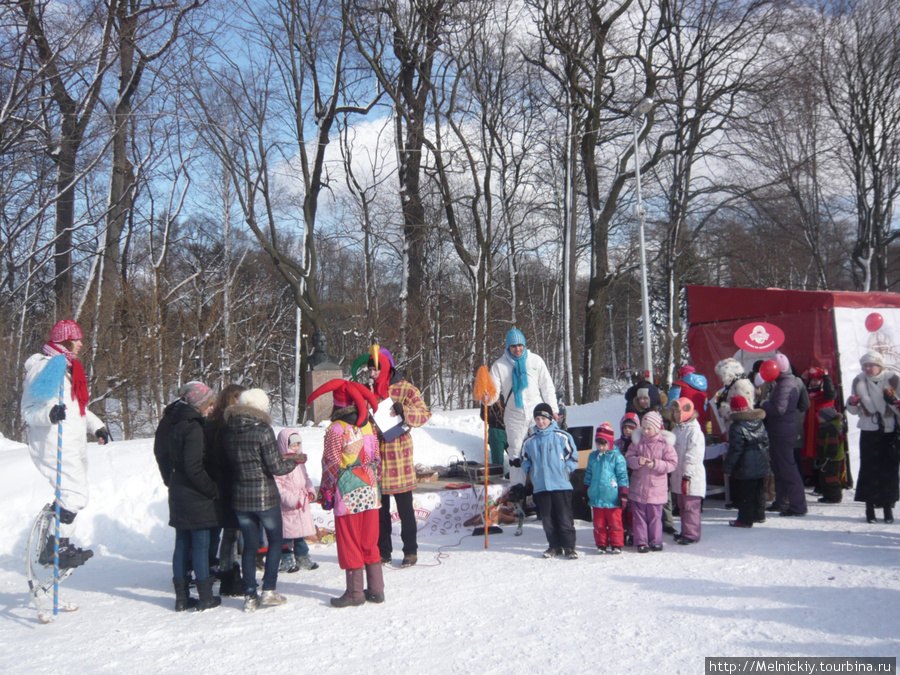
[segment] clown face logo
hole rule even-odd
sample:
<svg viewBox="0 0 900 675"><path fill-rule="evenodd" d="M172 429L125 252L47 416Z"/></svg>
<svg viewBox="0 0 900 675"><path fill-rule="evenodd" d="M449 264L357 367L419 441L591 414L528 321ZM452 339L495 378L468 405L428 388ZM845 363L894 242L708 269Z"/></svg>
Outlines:
<svg viewBox="0 0 900 675"><path fill-rule="evenodd" d="M750 340L759 345L765 344L769 339L769 334L762 325L756 325L753 329L749 336Z"/></svg>

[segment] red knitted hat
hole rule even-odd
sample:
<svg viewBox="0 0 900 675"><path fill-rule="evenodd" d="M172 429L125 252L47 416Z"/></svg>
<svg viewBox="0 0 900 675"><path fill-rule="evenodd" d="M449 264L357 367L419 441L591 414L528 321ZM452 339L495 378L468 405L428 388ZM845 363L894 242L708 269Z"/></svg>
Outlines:
<svg viewBox="0 0 900 675"><path fill-rule="evenodd" d="M52 328L49 335L49 342L60 343L69 340L83 340L83 332L77 323L73 320L60 320Z"/></svg>
<svg viewBox="0 0 900 675"><path fill-rule="evenodd" d="M604 422L597 427L595 435L595 441L601 439L606 440L609 445L612 446L615 440L614 431L612 425L608 422Z"/></svg>
<svg viewBox="0 0 900 675"><path fill-rule="evenodd" d="M739 412L746 411L750 409L749 403L745 397L739 395L735 395L730 402L730 406L731 410L735 412Z"/></svg>

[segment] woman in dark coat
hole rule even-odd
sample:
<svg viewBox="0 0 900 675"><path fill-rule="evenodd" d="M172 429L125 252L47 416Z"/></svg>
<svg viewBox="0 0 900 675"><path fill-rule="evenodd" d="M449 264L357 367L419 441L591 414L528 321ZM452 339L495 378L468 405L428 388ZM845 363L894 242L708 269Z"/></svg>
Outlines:
<svg viewBox="0 0 900 675"><path fill-rule="evenodd" d="M173 581L176 597L175 611L183 611L193 606L188 594L189 569L193 566L199 597L196 607L200 611L218 606L222 601L211 592L215 578L210 576L208 554L211 530L217 527L218 520L214 501L218 495L216 486L205 467L204 421L213 402L213 392L204 384L197 382L188 386L182 399L168 406L157 430L155 442L155 453L169 493L169 525L176 529L176 540L173 558Z"/></svg>
<svg viewBox="0 0 900 675"><path fill-rule="evenodd" d="M218 558L218 576L221 582L219 594L227 596L243 596L241 580L240 566L236 558L239 531L239 526L232 504L232 495L233 473L224 448L224 413L227 408L238 403L239 395L246 389L239 384L228 384L219 393L207 419L205 430L207 457L206 464L208 473L216 484L219 495L216 504L219 526L222 530L221 537L221 548L217 537L212 538L210 544L210 558Z"/></svg>
<svg viewBox="0 0 900 675"><path fill-rule="evenodd" d="M800 412L798 406L800 395L797 378L792 373L789 361L785 355L779 353L775 359L780 371L770 395L760 406L765 412L765 424L769 439L771 466L775 481L776 498L773 506L783 516L804 516L807 512L807 507L803 482L794 457L794 447L797 434Z"/></svg>

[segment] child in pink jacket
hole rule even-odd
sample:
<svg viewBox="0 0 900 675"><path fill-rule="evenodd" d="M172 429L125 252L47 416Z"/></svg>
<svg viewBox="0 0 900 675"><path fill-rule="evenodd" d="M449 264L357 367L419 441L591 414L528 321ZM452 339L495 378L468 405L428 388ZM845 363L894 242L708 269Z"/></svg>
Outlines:
<svg viewBox="0 0 900 675"><path fill-rule="evenodd" d="M644 415L640 428L633 433L632 442L626 454L626 464L633 472L630 479L629 498L633 513L634 542L639 553L663 550L662 539L662 511L669 498L668 474L677 467L677 455L674 448L674 435L663 429L663 419L657 411L651 411Z"/></svg>
<svg viewBox="0 0 900 675"><path fill-rule="evenodd" d="M316 500L316 490L306 471L305 456L291 473L274 477L280 494L283 525L283 541L282 560L279 572L294 573L301 569L313 570L318 568L318 564L310 559L308 545L304 537L315 535L316 531L310 505ZM302 438L296 429L283 429L277 437L278 446L282 455L302 455Z"/></svg>

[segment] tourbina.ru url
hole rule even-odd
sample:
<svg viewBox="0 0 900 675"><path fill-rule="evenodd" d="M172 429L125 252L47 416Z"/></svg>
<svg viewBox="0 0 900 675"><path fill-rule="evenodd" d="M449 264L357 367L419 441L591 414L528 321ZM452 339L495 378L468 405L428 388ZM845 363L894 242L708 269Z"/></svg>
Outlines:
<svg viewBox="0 0 900 675"><path fill-rule="evenodd" d="M896 657L705 657L705 675L724 673L788 673L811 674L848 673L896 673Z"/></svg>

